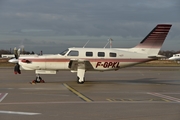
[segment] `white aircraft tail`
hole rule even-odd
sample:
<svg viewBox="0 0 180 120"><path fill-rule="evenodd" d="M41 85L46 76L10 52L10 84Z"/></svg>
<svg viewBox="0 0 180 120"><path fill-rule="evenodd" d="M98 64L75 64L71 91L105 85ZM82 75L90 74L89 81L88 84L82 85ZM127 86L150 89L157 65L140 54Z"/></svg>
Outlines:
<svg viewBox="0 0 180 120"><path fill-rule="evenodd" d="M135 51L141 53L143 53L151 55L158 55L159 51L160 50L163 43L172 25L170 24L158 24L139 44L133 48L132 47L133 51Z"/></svg>

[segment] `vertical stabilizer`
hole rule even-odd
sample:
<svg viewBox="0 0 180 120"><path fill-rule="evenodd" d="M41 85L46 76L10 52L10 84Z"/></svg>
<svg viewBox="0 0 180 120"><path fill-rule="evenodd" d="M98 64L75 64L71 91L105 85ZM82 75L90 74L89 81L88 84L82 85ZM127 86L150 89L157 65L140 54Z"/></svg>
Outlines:
<svg viewBox="0 0 180 120"><path fill-rule="evenodd" d="M159 50L160 50L163 43L172 25L170 24L158 24L139 44L132 49L134 49L138 52L146 53L151 54L158 54Z"/></svg>

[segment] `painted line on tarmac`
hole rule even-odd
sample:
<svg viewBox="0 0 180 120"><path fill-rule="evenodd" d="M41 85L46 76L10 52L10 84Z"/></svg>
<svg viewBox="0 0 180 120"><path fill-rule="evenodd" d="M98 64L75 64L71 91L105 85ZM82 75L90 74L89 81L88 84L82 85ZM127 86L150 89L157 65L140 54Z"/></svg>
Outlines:
<svg viewBox="0 0 180 120"><path fill-rule="evenodd" d="M26 112L22 112L8 111L0 111L1 114L10 114L23 115L38 115L42 113L36 113Z"/></svg>
<svg viewBox="0 0 180 120"><path fill-rule="evenodd" d="M0 102L2 102L4 98L9 94L7 93L0 93Z"/></svg>
<svg viewBox="0 0 180 120"><path fill-rule="evenodd" d="M81 99L87 102L92 102L94 100L92 100L81 93L76 90L65 83L62 84L73 93L80 97Z"/></svg>
<svg viewBox="0 0 180 120"><path fill-rule="evenodd" d="M110 98L106 99L107 101L112 102L157 102L155 101L164 102L172 102L172 101L165 99L161 98L157 99L131 99L127 98L129 99L125 98L117 99L111 99Z"/></svg>
<svg viewBox="0 0 180 120"><path fill-rule="evenodd" d="M148 94L159 97L169 100L176 102L180 102L180 99L173 97L165 95L158 93L146 93Z"/></svg>

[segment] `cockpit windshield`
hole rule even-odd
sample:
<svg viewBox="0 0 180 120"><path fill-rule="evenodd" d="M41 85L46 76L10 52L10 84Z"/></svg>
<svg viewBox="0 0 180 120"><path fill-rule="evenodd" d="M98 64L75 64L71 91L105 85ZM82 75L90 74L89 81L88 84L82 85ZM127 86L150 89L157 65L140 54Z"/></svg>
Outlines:
<svg viewBox="0 0 180 120"><path fill-rule="evenodd" d="M64 50L64 51L60 53L60 55L64 55L70 50L68 49Z"/></svg>

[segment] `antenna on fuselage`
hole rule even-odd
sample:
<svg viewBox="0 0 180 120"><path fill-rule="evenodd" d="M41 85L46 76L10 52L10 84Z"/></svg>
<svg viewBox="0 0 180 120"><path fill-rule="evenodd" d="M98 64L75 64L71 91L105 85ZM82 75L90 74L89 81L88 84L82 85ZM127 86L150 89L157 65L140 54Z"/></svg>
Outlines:
<svg viewBox="0 0 180 120"><path fill-rule="evenodd" d="M112 43L113 39L111 38L108 39L110 44L110 48L112 48Z"/></svg>
<svg viewBox="0 0 180 120"><path fill-rule="evenodd" d="M88 40L83 47L83 48L88 44L90 40Z"/></svg>
<svg viewBox="0 0 180 120"><path fill-rule="evenodd" d="M113 39L111 38L109 38L108 41L104 47L105 49L107 45L110 44L110 48L112 48L112 43Z"/></svg>
<svg viewBox="0 0 180 120"><path fill-rule="evenodd" d="M106 47L109 43L109 40L104 47L105 49Z"/></svg>

